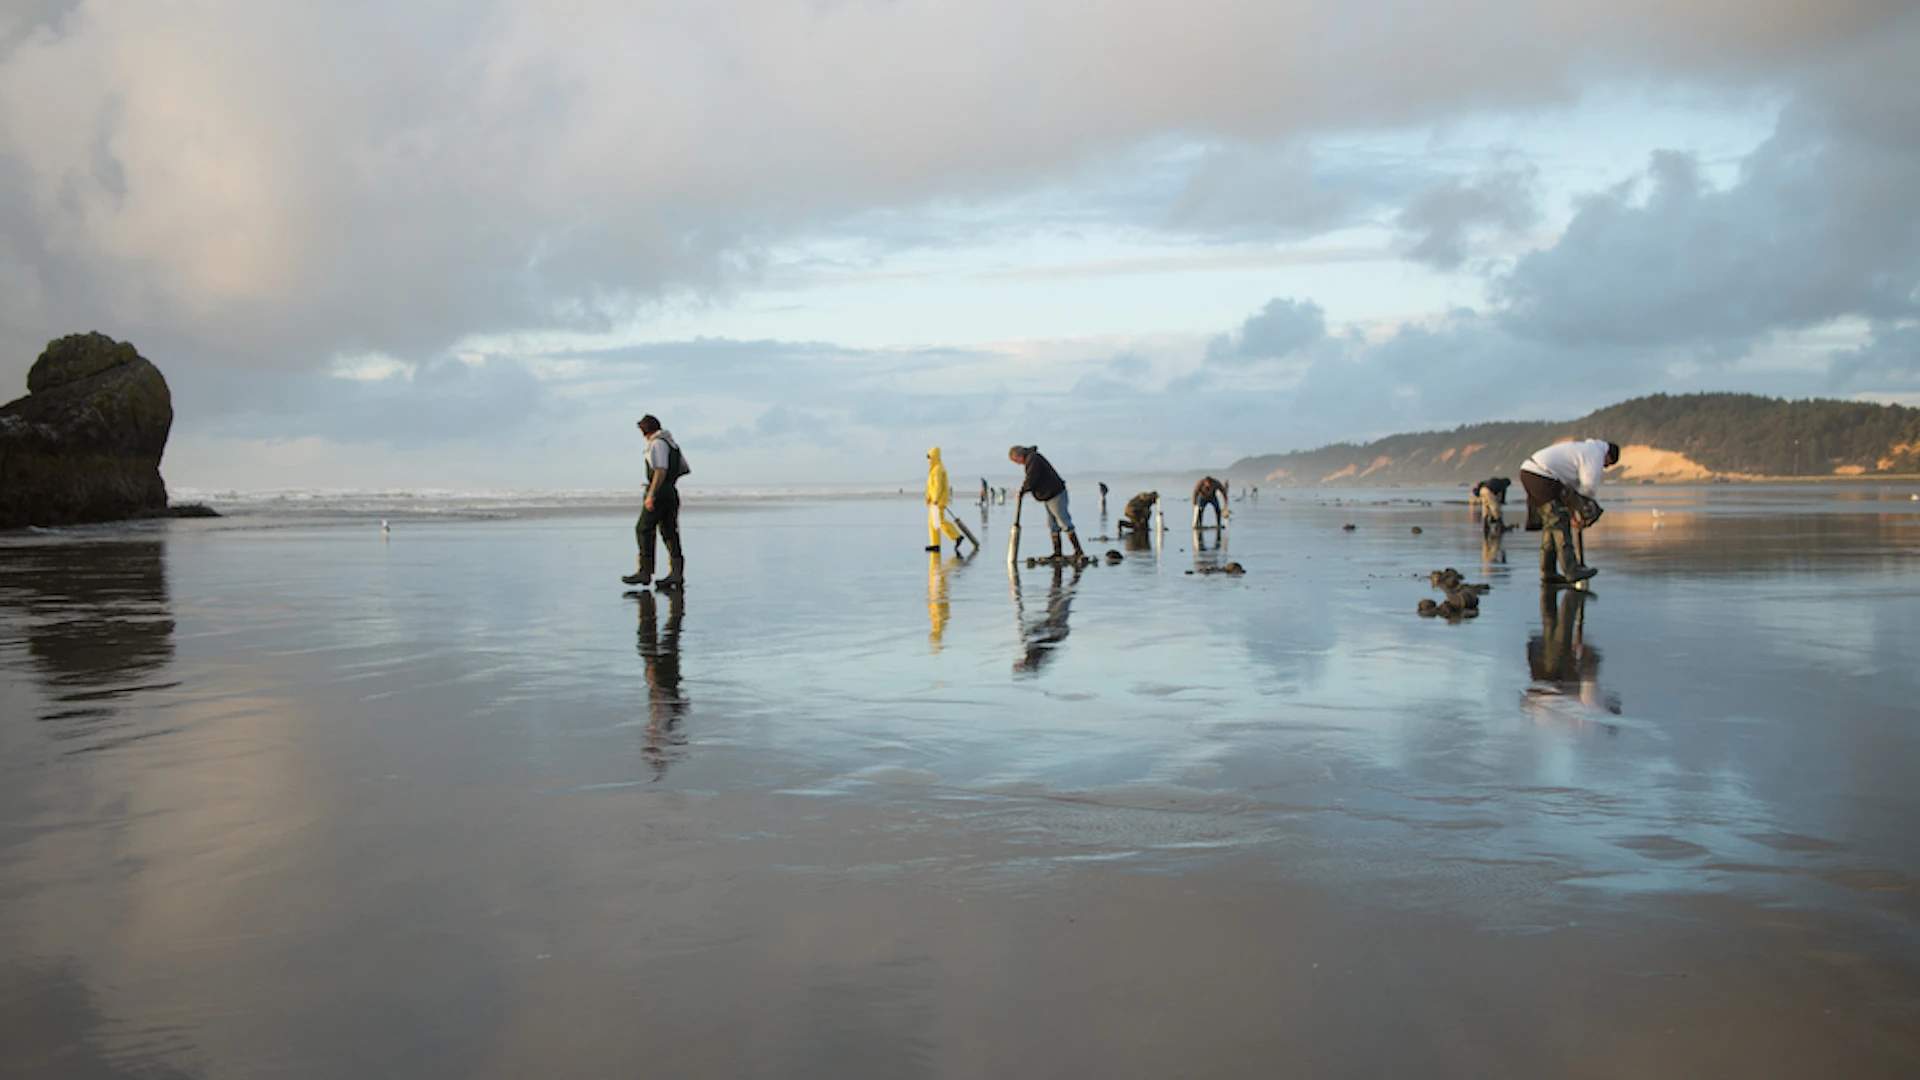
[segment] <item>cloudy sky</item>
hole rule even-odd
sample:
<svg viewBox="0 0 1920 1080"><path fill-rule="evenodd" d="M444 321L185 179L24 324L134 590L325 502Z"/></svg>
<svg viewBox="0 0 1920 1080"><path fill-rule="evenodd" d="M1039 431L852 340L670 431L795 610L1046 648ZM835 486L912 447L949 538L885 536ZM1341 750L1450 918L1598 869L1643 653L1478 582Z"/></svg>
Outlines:
<svg viewBox="0 0 1920 1080"><path fill-rule="evenodd" d="M0 396L12 396L48 338L93 328L133 342L168 375L178 415L164 470L173 487L629 488L638 484L634 418L652 410L678 434L706 484L912 483L935 442L958 476L1005 470L1005 445L1034 441L1068 472L1221 465L1243 455L1492 419L1567 417L1643 392L1718 389L1920 402L1920 5L1907 0L522 0L0 0Z"/></svg>

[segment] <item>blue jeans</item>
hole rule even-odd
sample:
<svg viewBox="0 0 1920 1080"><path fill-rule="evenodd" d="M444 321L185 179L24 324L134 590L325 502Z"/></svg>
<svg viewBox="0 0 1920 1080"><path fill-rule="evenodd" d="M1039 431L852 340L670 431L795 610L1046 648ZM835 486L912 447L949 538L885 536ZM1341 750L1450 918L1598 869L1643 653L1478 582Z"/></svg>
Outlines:
<svg viewBox="0 0 1920 1080"><path fill-rule="evenodd" d="M1063 489L1058 495L1049 500L1037 500L1047 511L1050 534L1057 536L1063 532L1074 533L1074 527L1070 517L1068 503L1068 492Z"/></svg>

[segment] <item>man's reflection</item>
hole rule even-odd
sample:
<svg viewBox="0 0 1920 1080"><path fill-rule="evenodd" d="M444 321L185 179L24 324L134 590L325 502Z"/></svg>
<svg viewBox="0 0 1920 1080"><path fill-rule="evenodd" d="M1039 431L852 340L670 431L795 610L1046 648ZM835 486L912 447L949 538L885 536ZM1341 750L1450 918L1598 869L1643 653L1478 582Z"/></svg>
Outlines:
<svg viewBox="0 0 1920 1080"><path fill-rule="evenodd" d="M54 738L84 740L83 750L95 750L145 734L127 731L117 707L121 699L141 691L167 687L154 679L174 658L173 624L162 540L111 540L9 545L0 559L0 613L15 612L24 627L28 658L48 690L48 707L39 718L54 725Z"/></svg>
<svg viewBox="0 0 1920 1080"><path fill-rule="evenodd" d="M674 589L667 592L669 611L663 632L658 625L656 592L637 592L639 604L638 651L644 662L648 694L649 720L643 754L654 770L656 780L662 777L688 739L679 729L681 720L689 712L690 704L680 691L680 641L684 610L684 590Z"/></svg>
<svg viewBox="0 0 1920 1080"><path fill-rule="evenodd" d="M1024 608L1018 575L1014 576L1013 589L1022 642L1022 656L1012 665L1016 674L1036 674L1069 634L1068 620L1071 602L1082 572L1082 567L1077 566L1072 569L1070 579L1065 577L1066 567L1054 565L1044 612L1038 619L1029 619Z"/></svg>
<svg viewBox="0 0 1920 1080"><path fill-rule="evenodd" d="M1553 719L1583 723L1589 718L1581 713L1590 710L1616 715L1622 711L1618 696L1602 690L1597 679L1602 657L1599 648L1584 639L1584 607L1589 595L1581 589L1547 587L1541 590L1542 632L1530 638L1527 649L1530 674L1534 684L1526 689L1523 704L1537 721ZM1612 724L1607 725L1610 734L1617 730ZM1582 709L1568 710L1576 702Z"/></svg>

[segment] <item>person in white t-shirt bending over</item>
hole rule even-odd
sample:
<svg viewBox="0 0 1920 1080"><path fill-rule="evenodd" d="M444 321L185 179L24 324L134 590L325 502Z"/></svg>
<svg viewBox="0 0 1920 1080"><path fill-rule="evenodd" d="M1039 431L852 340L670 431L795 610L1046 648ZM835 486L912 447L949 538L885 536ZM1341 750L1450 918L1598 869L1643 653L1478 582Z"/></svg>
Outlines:
<svg viewBox="0 0 1920 1080"><path fill-rule="evenodd" d="M1541 571L1544 584L1575 583L1591 577L1598 571L1582 565L1573 541L1572 528L1576 514L1586 519L1598 516L1590 507L1602 481L1604 469L1619 462L1620 446L1604 440L1582 440L1557 443L1535 452L1521 467L1521 480L1527 495L1528 529L1542 529Z"/></svg>

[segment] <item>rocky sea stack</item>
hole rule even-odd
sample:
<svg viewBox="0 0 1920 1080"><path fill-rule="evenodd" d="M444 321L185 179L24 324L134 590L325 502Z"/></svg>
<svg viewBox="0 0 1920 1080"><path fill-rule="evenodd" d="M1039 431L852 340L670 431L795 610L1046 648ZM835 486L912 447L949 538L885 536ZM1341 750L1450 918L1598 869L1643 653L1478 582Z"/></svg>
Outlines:
<svg viewBox="0 0 1920 1080"><path fill-rule="evenodd" d="M164 513L169 502L158 468L173 418L169 387L158 369L129 345L96 332L72 335L51 342L32 367L27 378L28 395L0 407L0 528L100 522Z"/></svg>

